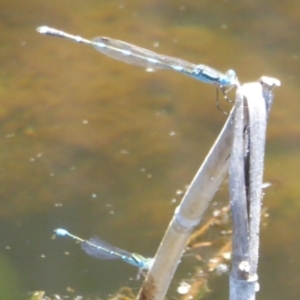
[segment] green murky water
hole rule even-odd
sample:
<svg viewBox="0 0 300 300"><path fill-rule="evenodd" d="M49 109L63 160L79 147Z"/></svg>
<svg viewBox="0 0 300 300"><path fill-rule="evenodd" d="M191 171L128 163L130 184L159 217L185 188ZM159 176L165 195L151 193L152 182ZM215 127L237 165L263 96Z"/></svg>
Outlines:
<svg viewBox="0 0 300 300"><path fill-rule="evenodd" d="M40 35L35 30L36 26L47 25L89 38L102 34L196 63L206 64L222 71L232 68L238 73L241 82L252 81L263 75L278 77L283 85L277 92L269 123L266 159L265 180L273 183L263 200L270 212L269 225L262 230L262 239L260 269L261 299L299 299L299 205L300 187L298 183L299 163L299 103L298 99L300 41L298 32L300 8L297 1L242 1L120 1L1 1L0 16L0 118L1 158L0 173L0 225L1 299L15 299L31 290L44 290L48 293L64 293L67 287L71 287L79 294L106 294L128 284L137 288L140 284L129 280L136 275L134 268L115 262L99 262L85 256L75 244L69 241L51 239L53 228L64 227L77 234L86 237L96 234L119 246L148 256L153 255L175 208L176 191L189 183L217 135L226 118L215 109L215 91L213 87L173 72L163 71L152 73L110 59L83 45ZM212 298L224 293L221 282L215 286Z"/></svg>

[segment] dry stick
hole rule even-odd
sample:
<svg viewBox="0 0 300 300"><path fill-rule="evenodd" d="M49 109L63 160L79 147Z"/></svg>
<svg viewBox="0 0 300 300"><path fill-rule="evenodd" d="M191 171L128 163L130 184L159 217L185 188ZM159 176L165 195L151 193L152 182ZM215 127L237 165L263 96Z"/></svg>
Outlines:
<svg viewBox="0 0 300 300"><path fill-rule="evenodd" d="M156 255L154 263L148 274L138 295L137 300L144 300L149 299L154 300L160 300L164 298L186 245L186 243L192 231L200 222L205 211L209 203L218 189L227 173L228 169L230 153L232 148L233 116L235 108L233 108L223 129L211 150L193 180L190 186L184 196L181 203L177 208L163 239Z"/></svg>
<svg viewBox="0 0 300 300"><path fill-rule="evenodd" d="M229 177L231 204L233 223L233 254L232 269L230 277L230 300L251 300L255 299L255 294L258 289L257 277L257 273L259 242L259 231L261 215L262 185L265 141L267 117L273 99L272 88L281 84L278 80L266 77L262 77L259 83L254 83L244 84L237 94L237 108L235 118L233 148L229 170ZM243 116L244 109L243 102L244 97L247 101L246 117Z"/></svg>
<svg viewBox="0 0 300 300"><path fill-rule="evenodd" d="M237 112L235 107L229 116L227 121L222 131L210 152L192 182L184 197L180 206L176 209L175 214L170 224L156 255L154 264L150 270L137 298L139 300L144 300L148 299L155 300L160 300L164 298L185 247L188 238L194 227L199 224L208 205L226 175L232 146L233 128L233 115ZM265 87L264 92L264 96L269 95L266 99L266 104L268 111L271 103L271 86L280 85L278 81L265 77L261 79L261 84ZM243 95L240 87L238 87L237 95Z"/></svg>
<svg viewBox="0 0 300 300"><path fill-rule="evenodd" d="M239 278L239 264L243 261L250 261L248 256L249 252L249 228L247 220L248 219L247 212L247 207L245 187L244 153L243 135L244 131L244 118L243 111L244 113L243 94L241 89L237 95L236 104L236 108L234 132L233 148L230 161L229 172L230 200L233 222L233 248L232 267L230 285L230 291L232 291L232 278Z"/></svg>

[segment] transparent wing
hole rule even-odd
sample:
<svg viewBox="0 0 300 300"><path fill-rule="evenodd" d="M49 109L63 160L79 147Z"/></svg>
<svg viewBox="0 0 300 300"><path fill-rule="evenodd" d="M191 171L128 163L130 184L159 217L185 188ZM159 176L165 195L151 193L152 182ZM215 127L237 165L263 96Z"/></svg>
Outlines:
<svg viewBox="0 0 300 300"><path fill-rule="evenodd" d="M105 37L97 37L92 40L94 48L98 51L104 54L117 60L122 61L126 63L138 66L147 68L149 67L155 69L179 69L184 69L188 72L191 72L197 65L193 64L181 59L165 55L162 55L154 52L122 41L109 38Z"/></svg>
<svg viewBox="0 0 300 300"><path fill-rule="evenodd" d="M92 237L92 238L81 243L81 248L89 255L96 258L101 259L123 259L124 256L131 256L131 253L116 247L102 240L97 237Z"/></svg>

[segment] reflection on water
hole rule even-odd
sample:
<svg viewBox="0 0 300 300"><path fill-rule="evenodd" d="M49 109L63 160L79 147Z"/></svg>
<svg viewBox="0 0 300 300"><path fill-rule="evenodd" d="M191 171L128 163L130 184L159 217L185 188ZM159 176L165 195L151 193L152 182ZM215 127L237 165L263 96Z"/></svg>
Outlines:
<svg viewBox="0 0 300 300"><path fill-rule="evenodd" d="M45 290L49 293L64 293L67 286L79 293L100 293L104 295L127 283L136 288L140 283L129 280L136 275L131 268L117 263L96 262L82 254L73 243L50 239L54 228L63 227L87 237L96 234L126 249L153 256L180 196L175 193L189 183L225 120L224 116L215 109L215 89L211 86L169 71L153 73L112 60L84 46L42 36L36 33L35 28L41 25L48 25L89 37L106 35L196 63L203 63L222 71L232 68L236 70L241 82L258 78L262 75L278 77L284 84L277 92L270 120L266 160L266 180L275 183L265 198L266 205L270 207L271 225L262 235L262 251L265 263L261 264L262 294L273 299L293 299L293 295L299 294L295 236L298 220L297 214L299 189L297 180L298 136L297 92L299 49L295 29L299 23L298 2L290 0L283 6L273 2L213 2L205 3L190 1L168 3L159 1L132 1L128 3L116 1L66 1L60 2L23 1L19 3L3 0L1 12L0 84L1 104L0 110L1 158L1 254L0 263L7 280L2 284L6 299L16 299L12 291L23 294L31 290ZM292 285L292 290L273 293L273 287L279 285Z"/></svg>

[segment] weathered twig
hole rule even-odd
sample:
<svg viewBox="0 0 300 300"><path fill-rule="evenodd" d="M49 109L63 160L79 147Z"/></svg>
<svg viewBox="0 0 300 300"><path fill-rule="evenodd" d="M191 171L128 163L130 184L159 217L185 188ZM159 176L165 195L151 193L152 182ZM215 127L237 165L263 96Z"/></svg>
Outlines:
<svg viewBox="0 0 300 300"><path fill-rule="evenodd" d="M229 174L231 205L233 221L233 256L232 269L230 279L230 300L237 300L255 299L255 294L258 289L257 273L259 242L259 233L261 214L262 186L263 180L264 153L267 117L273 98L271 91L273 86L280 85L280 81L267 77L261 77L260 82L254 83L244 84L237 94L237 107L235 119L233 148L229 170ZM243 114L244 110L243 100L247 100L245 118Z"/></svg>
<svg viewBox="0 0 300 300"><path fill-rule="evenodd" d="M229 159L232 146L232 134L233 123L232 116L235 108L233 108L223 129L214 145L196 175L184 196L182 202L177 208L161 244L155 257L155 261L147 276L147 277L140 291L137 299L144 299L159 300L163 299L185 248L187 240L193 230L200 222L205 211L209 203L222 182L228 171Z"/></svg>

